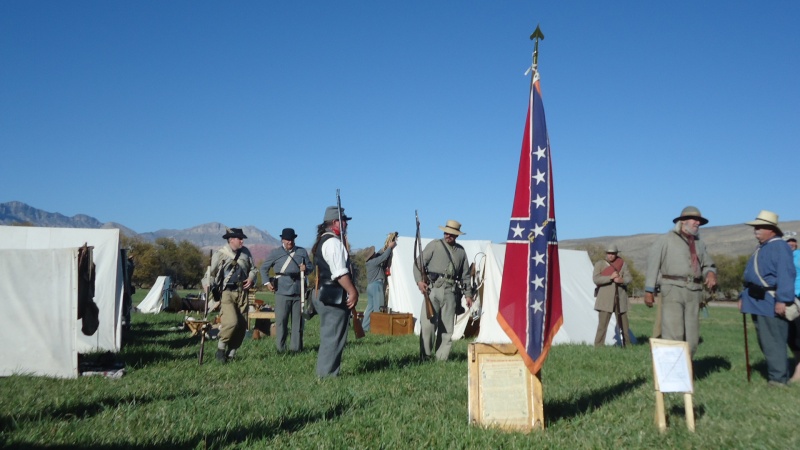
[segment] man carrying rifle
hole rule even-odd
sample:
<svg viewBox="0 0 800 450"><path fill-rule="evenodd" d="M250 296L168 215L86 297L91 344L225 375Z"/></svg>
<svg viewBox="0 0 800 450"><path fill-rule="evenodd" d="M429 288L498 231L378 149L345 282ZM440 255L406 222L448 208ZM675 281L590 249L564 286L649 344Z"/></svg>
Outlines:
<svg viewBox="0 0 800 450"><path fill-rule="evenodd" d="M248 305L247 291L252 287L256 279L258 272L250 252L243 244L243 240L247 238L241 228L229 228L222 237L229 242L213 254L210 269L210 273L213 284L212 288L220 292L221 312L221 321L218 348L216 355L216 360L221 363L225 363L234 356L235 352L242 344L247 327L246 320L244 314Z"/></svg>
<svg viewBox="0 0 800 450"><path fill-rule="evenodd" d="M320 317L320 344L316 369L317 376L321 378L338 375L341 367L341 358L346 343L350 314L358 302L359 295L349 270L349 254L342 238L345 234L348 222L352 218L345 215L344 209L336 206L329 206L325 212L323 222L318 226L316 240L312 248L312 252L317 270L317 288L314 295L313 304Z"/></svg>
<svg viewBox="0 0 800 450"><path fill-rule="evenodd" d="M628 346L628 302L626 287L633 279L627 265L622 258L618 257L618 247L614 244L607 246L605 259L597 262L594 267L593 274L593 280L596 285L595 294L596 298L595 309L599 314L599 321L594 344L598 348L604 345L607 328L612 313L616 315L617 325L621 330L622 347Z"/></svg>
<svg viewBox="0 0 800 450"><path fill-rule="evenodd" d="M309 273L311 266L308 254L304 248L295 245L296 234L293 228L284 228L281 234L282 246L272 250L261 266L262 281L271 292L275 292L276 336L275 340L277 351L281 353L285 351L289 319L291 322L291 330L290 351L294 353L302 351L303 345L301 310L301 290L305 290L305 286L301 285L301 272L304 276ZM269 277L270 268L274 269L275 275L274 279Z"/></svg>
<svg viewBox="0 0 800 450"><path fill-rule="evenodd" d="M466 296L467 308L471 307L473 294L469 282L469 262L464 248L456 242L457 237L466 233L460 231L461 223L449 219L444 227L438 227L445 232L442 239L431 241L422 251L422 262L428 274L428 280L423 280L420 268L414 265L414 277L423 296L427 290L434 310L433 318L428 319L424 303L420 316L420 358L424 360L429 359L435 351L436 360L444 361L448 359L452 343L451 338L454 327L457 302L460 302L462 295Z"/></svg>

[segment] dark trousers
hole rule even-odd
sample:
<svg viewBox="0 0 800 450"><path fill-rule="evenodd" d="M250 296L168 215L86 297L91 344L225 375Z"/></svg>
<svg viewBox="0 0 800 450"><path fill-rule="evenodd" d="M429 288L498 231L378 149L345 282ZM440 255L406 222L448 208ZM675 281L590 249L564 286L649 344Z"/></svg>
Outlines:
<svg viewBox="0 0 800 450"><path fill-rule="evenodd" d="M779 317L772 317L751 315L756 329L759 345L767 362L768 376L768 380L783 383L787 383L789 376L789 368L787 358L787 344L789 325L787 321Z"/></svg>

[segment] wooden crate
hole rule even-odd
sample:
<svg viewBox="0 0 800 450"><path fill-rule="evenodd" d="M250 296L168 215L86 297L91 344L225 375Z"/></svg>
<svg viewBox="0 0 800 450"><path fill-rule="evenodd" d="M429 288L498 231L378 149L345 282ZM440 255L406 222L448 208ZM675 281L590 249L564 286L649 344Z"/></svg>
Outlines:
<svg viewBox="0 0 800 450"><path fill-rule="evenodd" d="M370 331L375 334L386 335L401 335L412 334L414 329L414 319L412 314L408 313L390 313L372 312L370 318Z"/></svg>

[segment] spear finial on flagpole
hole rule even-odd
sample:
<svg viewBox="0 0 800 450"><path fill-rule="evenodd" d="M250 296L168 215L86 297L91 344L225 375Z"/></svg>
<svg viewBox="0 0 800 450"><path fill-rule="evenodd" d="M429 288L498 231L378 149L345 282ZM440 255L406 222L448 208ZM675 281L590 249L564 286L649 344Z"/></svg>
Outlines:
<svg viewBox="0 0 800 450"><path fill-rule="evenodd" d="M532 63L531 67L525 72L526 77L532 70L535 74L537 72L538 64L538 49L539 39L543 40L544 36L541 30L539 25L537 24L535 31L531 34L530 39L535 41L534 51L532 57Z"/></svg>

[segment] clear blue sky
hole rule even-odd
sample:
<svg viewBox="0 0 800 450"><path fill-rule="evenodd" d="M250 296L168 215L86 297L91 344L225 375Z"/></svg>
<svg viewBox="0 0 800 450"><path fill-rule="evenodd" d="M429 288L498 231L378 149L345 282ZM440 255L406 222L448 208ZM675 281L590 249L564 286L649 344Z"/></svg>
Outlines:
<svg viewBox="0 0 800 450"><path fill-rule="evenodd" d="M539 22L546 38L540 45L540 74L553 156L557 226L560 240L666 231L684 205L697 205L713 226L751 221L762 208L778 212L783 220L797 220L797 168L800 133L800 2L794 1L314 1L5 1L0 4L0 202L15 200L69 216L80 213L123 224L138 232L186 228L216 220L231 226L254 225L277 236L283 227L295 227L300 245L310 245L326 206L333 204L337 187L351 221L350 236L355 247L381 244L389 231L414 234L414 210L419 210L424 236L438 238L447 219L461 220L467 238L503 242L508 224L527 104L532 43L528 37Z"/></svg>

